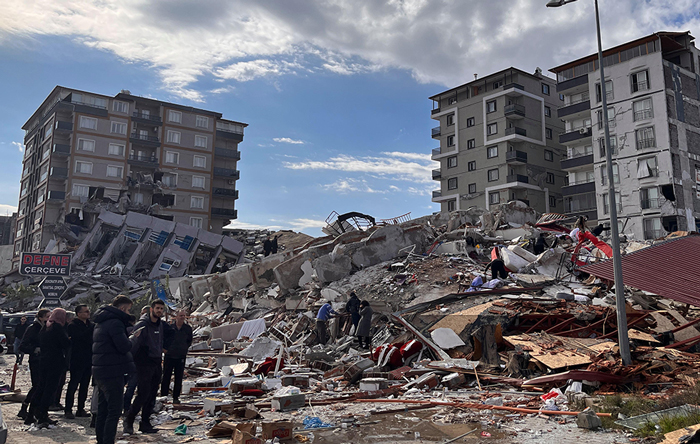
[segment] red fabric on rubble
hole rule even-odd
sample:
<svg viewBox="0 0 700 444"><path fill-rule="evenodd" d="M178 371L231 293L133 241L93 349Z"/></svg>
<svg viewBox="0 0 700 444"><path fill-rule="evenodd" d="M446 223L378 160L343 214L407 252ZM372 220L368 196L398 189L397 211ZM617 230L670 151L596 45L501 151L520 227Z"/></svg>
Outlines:
<svg viewBox="0 0 700 444"><path fill-rule="evenodd" d="M265 361L258 366L254 371L254 374L259 375L259 374L266 375L269 373L274 371L277 363L277 359L269 357L265 359ZM280 358L280 369L285 367L284 360L283 358Z"/></svg>

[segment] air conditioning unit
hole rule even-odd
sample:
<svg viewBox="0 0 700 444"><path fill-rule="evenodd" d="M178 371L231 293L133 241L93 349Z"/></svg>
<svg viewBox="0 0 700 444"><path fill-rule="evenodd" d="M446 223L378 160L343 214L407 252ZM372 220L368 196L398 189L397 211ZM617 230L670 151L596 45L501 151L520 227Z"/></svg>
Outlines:
<svg viewBox="0 0 700 444"><path fill-rule="evenodd" d="M582 128L579 130L580 134L586 134L588 130L588 128L584 128L586 127Z"/></svg>
<svg viewBox="0 0 700 444"><path fill-rule="evenodd" d="M235 181L236 182L234 179L230 179L228 180L227 181L228 185L235 185Z"/></svg>
<svg viewBox="0 0 700 444"><path fill-rule="evenodd" d="M175 260L174 262L173 260L172 266L175 267L179 267L181 265L181 261L179 260Z"/></svg>

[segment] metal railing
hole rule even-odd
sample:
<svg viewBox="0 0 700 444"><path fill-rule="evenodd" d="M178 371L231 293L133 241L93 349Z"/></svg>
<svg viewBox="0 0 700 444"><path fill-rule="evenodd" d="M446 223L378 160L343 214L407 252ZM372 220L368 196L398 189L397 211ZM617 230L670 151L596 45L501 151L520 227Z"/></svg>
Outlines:
<svg viewBox="0 0 700 444"><path fill-rule="evenodd" d="M439 127L432 128L431 132L431 136L433 137L438 136L441 134L441 127L437 126Z"/></svg>
<svg viewBox="0 0 700 444"><path fill-rule="evenodd" d="M141 155L131 154L128 158L129 161L135 161L148 163L158 165L159 161L155 155L156 154L150 155Z"/></svg>
<svg viewBox="0 0 700 444"><path fill-rule="evenodd" d="M138 113L140 112L134 112L132 117L148 120L155 122L161 122L161 117L157 115Z"/></svg>
<svg viewBox="0 0 700 444"><path fill-rule="evenodd" d="M130 138L135 139L153 142L158 142L160 141L159 137L137 133L131 133Z"/></svg>
<svg viewBox="0 0 700 444"><path fill-rule="evenodd" d="M590 101L590 97L587 93L586 95L582 97L575 100L570 101L569 103L565 103L562 107L563 108L580 103L587 102L585 101Z"/></svg>
<svg viewBox="0 0 700 444"><path fill-rule="evenodd" d="M637 82L637 90L634 92L644 91L649 89L648 82L646 81L639 81L641 82Z"/></svg>
<svg viewBox="0 0 700 444"><path fill-rule="evenodd" d="M526 111L524 106L519 104L509 104L511 105L506 105L504 108L504 115L509 116L507 115L516 114L524 116Z"/></svg>
<svg viewBox="0 0 700 444"><path fill-rule="evenodd" d="M517 134L515 135L527 136L527 132L525 129L517 127L509 127L511 128L506 128L505 132L505 136Z"/></svg>
<svg viewBox="0 0 700 444"><path fill-rule="evenodd" d="M107 107L105 106L98 105L91 103L84 102L71 100L71 103L74 104L87 106L95 108L107 110Z"/></svg>
<svg viewBox="0 0 700 444"><path fill-rule="evenodd" d="M661 237L665 235L665 230L662 229L650 230L645 229L644 232L645 239L656 239Z"/></svg>
<svg viewBox="0 0 700 444"><path fill-rule="evenodd" d="M653 117L653 111L650 109L645 109L638 111L634 112L634 121L649 119Z"/></svg>
<svg viewBox="0 0 700 444"><path fill-rule="evenodd" d="M646 199L641 199L641 208L644 209L655 209L660 207L660 203L659 198L650 198Z"/></svg>
<svg viewBox="0 0 700 444"><path fill-rule="evenodd" d="M572 159L589 155L593 155L593 150L592 146L585 146L587 147L579 148L573 148L569 151L567 152L566 159Z"/></svg>
<svg viewBox="0 0 700 444"><path fill-rule="evenodd" d="M432 199L439 198L443 195L442 194L441 190L437 190L432 192Z"/></svg>
<svg viewBox="0 0 700 444"><path fill-rule="evenodd" d="M655 138L647 138L645 139L638 139L637 142L637 149L642 149L656 147Z"/></svg>
<svg viewBox="0 0 700 444"><path fill-rule="evenodd" d="M615 128L616 126L616 122L614 118L608 120L608 127L611 128ZM598 129L603 131L604 127L603 121L598 121Z"/></svg>

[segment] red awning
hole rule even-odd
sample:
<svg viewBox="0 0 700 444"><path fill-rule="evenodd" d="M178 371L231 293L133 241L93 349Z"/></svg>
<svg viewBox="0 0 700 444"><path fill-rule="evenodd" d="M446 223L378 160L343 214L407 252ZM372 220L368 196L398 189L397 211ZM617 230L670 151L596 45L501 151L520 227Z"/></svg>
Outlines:
<svg viewBox="0 0 700 444"><path fill-rule="evenodd" d="M700 306L700 235L690 235L685 237L670 240L629 254L622 257L622 267L623 281L625 285L683 303ZM614 281L613 260L609 260L582 267L581 270L602 279Z"/></svg>

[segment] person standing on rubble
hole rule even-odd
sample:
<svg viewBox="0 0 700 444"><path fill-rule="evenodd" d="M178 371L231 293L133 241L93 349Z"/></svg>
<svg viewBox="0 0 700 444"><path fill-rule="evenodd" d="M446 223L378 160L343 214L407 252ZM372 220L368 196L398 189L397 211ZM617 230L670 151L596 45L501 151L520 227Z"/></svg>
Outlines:
<svg viewBox="0 0 700 444"><path fill-rule="evenodd" d="M362 348L370 349L371 345L371 324L373 313L373 311L368 301L364 300L360 304L360 318L357 330L357 334L359 341L359 347Z"/></svg>
<svg viewBox="0 0 700 444"><path fill-rule="evenodd" d="M498 278L505 279L508 277L508 273L504 263L503 259L501 259L498 247L494 247L492 254L493 259L486 267L484 271L486 273L490 267L491 268L492 274L492 280Z"/></svg>
<svg viewBox="0 0 700 444"><path fill-rule="evenodd" d="M101 307L97 312L94 319L95 323L92 348L92 371L98 395L97 417L95 423L95 431L98 443L103 444L114 444L119 420L123 405L123 394L125 379L136 370L131 353L132 346L127 334L127 327L131 318L130 313L133 303L127 296L121 295L115 298L111 305Z"/></svg>
<svg viewBox="0 0 700 444"><path fill-rule="evenodd" d="M265 258L266 257L270 255L272 251L272 242L269 235L268 235L263 243L263 248Z"/></svg>
<svg viewBox="0 0 700 444"><path fill-rule="evenodd" d="M327 300L321 306L317 314L316 321L316 329L318 337L320 344L325 345L328 339L328 321L332 315L340 315L334 311L331 305ZM317 305L323 302L323 299L317 303Z"/></svg>
<svg viewBox="0 0 700 444"><path fill-rule="evenodd" d="M161 365L162 361L164 333L165 325L161 320L165 310L165 303L160 299L155 299L150 306L150 313L142 317L134 327L134 332L131 337L133 355L137 370L138 379L137 394L125 419L123 425L124 433L134 435L133 424L137 414L141 411L141 421L139 429L143 433L157 433L158 429L154 428L150 422L150 416L152 412L156 395L161 381L162 371Z"/></svg>
<svg viewBox="0 0 700 444"><path fill-rule="evenodd" d="M346 312L350 314L352 323L354 325L356 334L357 334L358 323L360 322L360 313L361 303L355 292L351 292L350 297L346 305Z"/></svg>
<svg viewBox="0 0 700 444"><path fill-rule="evenodd" d="M34 321L27 329L20 343L20 350L25 354L29 355L29 365L31 380L31 388L27 394L18 415L20 418L24 419L26 425L31 425L34 421L35 412L30 408L30 404L34 396L39 396L39 391L41 387L41 367L39 333L48 319L51 311L47 309L40 309L35 317Z"/></svg>
<svg viewBox="0 0 700 444"><path fill-rule="evenodd" d="M90 321L90 310L87 305L77 305L75 310L76 316L66 329L71 341L70 374L70 380L66 391L65 418L72 419L76 417L87 417L91 415L85 411L85 404L90 383L92 366L92 345L93 339L94 323ZM77 410L74 416L72 412L76 390L78 390Z"/></svg>
<svg viewBox="0 0 700 444"><path fill-rule="evenodd" d="M34 403L37 402L36 413L36 418L42 428L57 422L50 420L48 414L50 405L54 402L61 378L66 373L70 349L70 340L65 329L67 315L65 310L61 308L55 308L51 313L45 325L39 333L42 375L41 396L32 398L32 408L34 408Z"/></svg>
<svg viewBox="0 0 700 444"><path fill-rule="evenodd" d="M20 347L21 341L26 331L30 325L27 322L27 316L22 316L20 320L20 324L16 326L14 332L15 338L14 336L13 350L16 357L16 362L18 365L22 365L24 355L25 354L21 352Z"/></svg>
<svg viewBox="0 0 700 444"><path fill-rule="evenodd" d="M182 310L177 313L174 322L166 332L165 340L164 344L165 354L163 369L163 375L161 387L161 396L168 396L171 375L174 373L173 404L179 404L179 397L181 393L184 370L187 352L193 341L193 333L192 329L186 322L186 312Z"/></svg>
<svg viewBox="0 0 700 444"><path fill-rule="evenodd" d="M271 252L272 254L276 254L278 251L278 236L275 236L271 242Z"/></svg>
<svg viewBox="0 0 700 444"><path fill-rule="evenodd" d="M584 216L580 216L577 220L574 226L574 229L570 232L569 236L573 239L574 243L578 244L581 239L580 234L588 231L586 223L586 219Z"/></svg>

